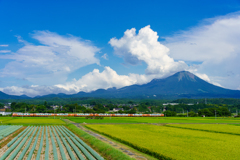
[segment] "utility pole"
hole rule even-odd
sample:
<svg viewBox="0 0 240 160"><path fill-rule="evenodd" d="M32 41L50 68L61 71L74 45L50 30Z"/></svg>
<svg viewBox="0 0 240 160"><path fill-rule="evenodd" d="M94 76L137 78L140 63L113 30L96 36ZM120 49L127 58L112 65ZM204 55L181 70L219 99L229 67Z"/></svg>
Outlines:
<svg viewBox="0 0 240 160"><path fill-rule="evenodd" d="M188 116L188 109L187 111L187 118Z"/></svg>
<svg viewBox="0 0 240 160"><path fill-rule="evenodd" d="M217 117L217 113L215 109L215 121Z"/></svg>
<svg viewBox="0 0 240 160"><path fill-rule="evenodd" d="M55 107L54 109L54 120L55 118Z"/></svg>

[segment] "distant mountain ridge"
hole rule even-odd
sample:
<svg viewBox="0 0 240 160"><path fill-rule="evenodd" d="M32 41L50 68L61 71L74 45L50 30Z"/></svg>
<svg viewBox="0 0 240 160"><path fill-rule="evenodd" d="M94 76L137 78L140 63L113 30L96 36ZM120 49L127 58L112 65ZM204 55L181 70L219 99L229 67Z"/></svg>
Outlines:
<svg viewBox="0 0 240 160"><path fill-rule="evenodd" d="M150 82L146 84L140 85L132 85L117 89L115 88L110 88L106 90L104 89L100 89L88 93L84 92L80 92L76 94L70 95L62 94L42 96L45 97L57 97L62 98L85 97L89 97L112 98L150 98L165 99L172 98L170 99L185 98L240 98L240 90L232 90L219 87L209 83L201 79L195 75L187 71L182 71L163 79L154 79Z"/></svg>
<svg viewBox="0 0 240 160"><path fill-rule="evenodd" d="M29 99L31 98L25 95L17 96L13 95L9 95L0 91L0 99Z"/></svg>
<svg viewBox="0 0 240 160"><path fill-rule="evenodd" d="M100 89L88 93L84 92L80 92L75 94L69 95L61 93L57 94L51 94L43 96L38 96L34 98L52 98L56 97L63 98L72 98L87 97L110 98L139 98L144 99L148 98L161 99L168 99L191 98L240 98L240 90L232 90L219 87L209 83L201 79L195 75L187 71L182 71L163 79L154 79L150 82L146 84L140 85L132 85L117 89L115 88L104 89ZM12 95L8 95L0 91L0 99L11 99L9 98ZM12 99L23 99L27 96L13 96L19 98L11 98ZM2 94L6 98L2 98Z"/></svg>

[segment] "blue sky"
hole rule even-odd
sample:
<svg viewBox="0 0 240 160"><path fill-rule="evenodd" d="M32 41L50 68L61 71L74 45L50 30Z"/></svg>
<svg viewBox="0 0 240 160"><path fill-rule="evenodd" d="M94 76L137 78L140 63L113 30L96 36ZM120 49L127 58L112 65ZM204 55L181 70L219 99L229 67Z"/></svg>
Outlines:
<svg viewBox="0 0 240 160"><path fill-rule="evenodd" d="M240 2L235 0L190 1L192 0L180 1L175 0L167 1L94 1L26 1L0 0L0 13L1 17L0 28L0 90L8 94L34 96L61 92L70 94L82 91L87 92L101 88L122 87L127 85L147 83L154 78L163 78L182 70L187 70L195 74L213 84L232 89L240 89L240 71L238 71L240 57L239 52L240 31L239 16Z"/></svg>

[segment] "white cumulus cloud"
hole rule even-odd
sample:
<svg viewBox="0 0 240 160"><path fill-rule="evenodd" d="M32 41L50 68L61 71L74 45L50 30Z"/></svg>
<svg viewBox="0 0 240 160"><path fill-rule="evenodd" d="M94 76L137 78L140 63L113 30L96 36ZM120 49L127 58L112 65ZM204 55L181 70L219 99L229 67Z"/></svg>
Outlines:
<svg viewBox="0 0 240 160"><path fill-rule="evenodd" d="M0 53L6 53L11 52L11 50L0 50Z"/></svg>
<svg viewBox="0 0 240 160"><path fill-rule="evenodd" d="M58 83L63 83L66 81L68 74L80 68L94 63L99 64L99 60L94 55L100 50L90 43L73 36L63 36L47 31L37 31L31 36L42 44L38 45L34 45L23 40L18 35L19 42L26 44L14 53L4 55L0 55L0 59L9 59L13 60L6 65L0 72L2 76L14 77L19 78L24 78L31 82L35 84L46 85L52 85Z"/></svg>
<svg viewBox="0 0 240 160"><path fill-rule="evenodd" d="M105 54L101 56L103 59L108 60L108 56L106 52Z"/></svg>
<svg viewBox="0 0 240 160"><path fill-rule="evenodd" d="M146 70L146 74L153 74L157 76L157 77L161 77L172 74L178 71L186 70L188 66L182 61L174 61L174 59L169 56L169 49L158 41L159 35L158 37L157 32L155 32L151 29L149 25L145 27L141 29L140 29L138 34L136 34L136 29L134 28L125 31L123 37L119 39L115 38L113 38L109 41L110 45L114 48L115 55L116 54L123 57L126 63L128 63L132 65L134 65L138 64L142 62L145 62L148 66Z"/></svg>
<svg viewBox="0 0 240 160"><path fill-rule="evenodd" d="M236 13L205 20L198 26L194 27L189 30L183 31L170 37L166 37L166 41L164 43L170 50L170 56L177 60L181 60L191 62L198 62L197 69L197 73L205 74L209 76L213 84L217 84L223 86L227 88L235 89L239 86L240 78L240 62L239 64L240 58L240 12Z"/></svg>
<svg viewBox="0 0 240 160"><path fill-rule="evenodd" d="M6 44L1 44L0 47L8 47L10 45Z"/></svg>
<svg viewBox="0 0 240 160"><path fill-rule="evenodd" d="M97 69L95 69L91 72L85 75L78 80L74 80L74 81L64 84L54 85L60 88L62 88L68 91L73 91L77 92L82 91L88 92L96 90L101 88L102 89L106 89L114 87L119 88L126 86L132 85L138 83L136 84L141 84L149 82L152 78L145 75L134 74L124 75L118 75L116 71L107 66L107 68L106 66L102 72L101 72Z"/></svg>

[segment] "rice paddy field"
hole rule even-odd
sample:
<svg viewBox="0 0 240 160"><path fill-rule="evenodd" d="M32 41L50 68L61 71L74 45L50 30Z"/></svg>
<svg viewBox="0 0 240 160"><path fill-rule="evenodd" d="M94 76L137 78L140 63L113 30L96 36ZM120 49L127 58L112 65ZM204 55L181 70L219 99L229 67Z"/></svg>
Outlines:
<svg viewBox="0 0 240 160"><path fill-rule="evenodd" d="M24 118L26 119L12 119L4 121L3 120L3 124L65 124L65 122L59 119L50 119L44 118L46 119L42 118L37 118L33 119L29 118Z"/></svg>
<svg viewBox="0 0 240 160"><path fill-rule="evenodd" d="M231 134L236 135L240 135L240 126L238 125L232 124L234 125L222 124L197 124L199 125L193 124L170 124L166 125L166 126L178 128L189 129L194 130L205 131L219 133Z"/></svg>
<svg viewBox="0 0 240 160"><path fill-rule="evenodd" d="M239 118L235 118L227 117L225 118L219 117L215 119L214 117L104 117L104 119L87 119L84 117L68 117L66 118L76 123L119 123L200 123L240 123L240 119Z"/></svg>
<svg viewBox="0 0 240 160"><path fill-rule="evenodd" d="M214 160L229 159L239 159L240 153L238 148L240 141L240 136L235 134L240 134L240 126L228 125L224 125L210 124L206 125L196 124L173 125L175 127L171 127L162 125L134 124L129 124L125 125L121 124L115 125L107 124L109 125L99 124L90 124L85 126L86 127L111 138L126 144L138 150L153 156L160 159L180 159L184 160L189 159L210 159ZM228 132L234 134L219 133L215 133L219 130L222 132ZM181 128L175 128L177 127L183 127ZM192 130L194 129L200 129L198 130Z"/></svg>
<svg viewBox="0 0 240 160"><path fill-rule="evenodd" d="M22 117L24 118L20 117L0 117L0 124L22 124L27 125L36 124L34 125L41 124L54 124L52 125L57 124L55 125L65 124L65 123L62 119L62 118L57 117L55 120L54 117Z"/></svg>

